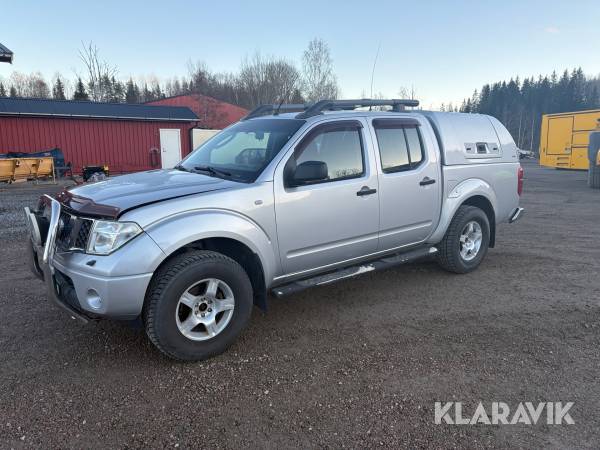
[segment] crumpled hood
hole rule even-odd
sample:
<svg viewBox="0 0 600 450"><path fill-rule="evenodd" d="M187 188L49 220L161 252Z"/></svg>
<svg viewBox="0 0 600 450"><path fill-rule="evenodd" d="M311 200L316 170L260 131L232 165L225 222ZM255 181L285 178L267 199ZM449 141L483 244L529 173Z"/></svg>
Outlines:
<svg viewBox="0 0 600 450"><path fill-rule="evenodd" d="M78 186L64 191L57 195L57 199L66 206L85 215L116 218L124 212L139 206L183 196L231 188L239 184L238 183L196 173L191 173L173 169L166 170L155 170L116 177L105 181Z"/></svg>

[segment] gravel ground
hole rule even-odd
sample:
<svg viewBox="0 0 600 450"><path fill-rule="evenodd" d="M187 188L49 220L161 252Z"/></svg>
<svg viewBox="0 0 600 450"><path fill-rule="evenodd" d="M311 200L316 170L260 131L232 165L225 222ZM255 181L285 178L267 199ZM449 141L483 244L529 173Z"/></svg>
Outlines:
<svg viewBox="0 0 600 450"><path fill-rule="evenodd" d="M0 448L102 447L271 447L446 447L597 448L600 441L600 389L598 381L600 332L600 192L586 188L586 173L549 170L527 162L523 220L499 230L497 244L475 273L460 276L446 273L432 263L410 265L303 292L283 300L272 299L267 315L255 310L249 329L227 353L201 364L179 364L162 357L148 342L142 330L107 321L82 327L46 301L43 285L28 272L23 253L24 226L19 208L33 204L39 193L56 187L23 185L0 188L1 245L0 277ZM572 401L574 425L455 426L434 424L434 401L463 401L470 413L478 402L503 401L515 408L519 402Z"/></svg>

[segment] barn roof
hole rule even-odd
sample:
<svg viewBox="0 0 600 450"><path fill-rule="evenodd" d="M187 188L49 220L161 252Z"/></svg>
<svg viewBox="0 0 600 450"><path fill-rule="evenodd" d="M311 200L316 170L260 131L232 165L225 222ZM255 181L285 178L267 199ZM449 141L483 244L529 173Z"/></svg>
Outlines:
<svg viewBox="0 0 600 450"><path fill-rule="evenodd" d="M170 121L197 121L198 117L193 111L186 107L166 106L154 106L139 104L105 103L86 101L76 101L41 99L0 97L0 115L23 116L55 116L77 118L89 118L135 120Z"/></svg>
<svg viewBox="0 0 600 450"><path fill-rule="evenodd" d="M6 47L0 43L0 62L5 62L12 63L13 56L13 52Z"/></svg>

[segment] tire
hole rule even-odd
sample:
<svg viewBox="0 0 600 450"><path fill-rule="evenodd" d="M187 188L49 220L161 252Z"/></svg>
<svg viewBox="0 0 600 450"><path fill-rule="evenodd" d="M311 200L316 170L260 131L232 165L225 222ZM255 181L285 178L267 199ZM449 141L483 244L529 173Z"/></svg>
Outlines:
<svg viewBox="0 0 600 450"><path fill-rule="evenodd" d="M600 166L596 165L594 161L590 161L590 165L588 173L588 186L591 188L596 189L600 189Z"/></svg>
<svg viewBox="0 0 600 450"><path fill-rule="evenodd" d="M182 361L200 361L222 353L233 343L248 323L253 307L253 297L252 286L247 274L239 264L230 258L217 252L196 250L178 256L157 271L150 285L142 314L147 335L153 344L164 354L171 358ZM188 320L204 320L206 312L207 327L202 321L192 329L187 330L186 324ZM216 305L221 302L234 306L222 312ZM210 286L216 285L214 296L209 293ZM209 314L214 320L214 324L208 322ZM224 327L214 335L218 327ZM191 301L194 306L187 306ZM188 335L184 335L183 327Z"/></svg>
<svg viewBox="0 0 600 450"><path fill-rule="evenodd" d="M487 216L484 211L474 206L462 205L457 211L443 239L438 246L438 261L442 268L450 272L462 274L470 272L477 268L485 256L489 247L490 233L489 221ZM478 248L475 253L474 249L465 257L461 251L463 244L461 244L461 236L469 224L472 224L475 232L478 224L481 234L481 240Z"/></svg>

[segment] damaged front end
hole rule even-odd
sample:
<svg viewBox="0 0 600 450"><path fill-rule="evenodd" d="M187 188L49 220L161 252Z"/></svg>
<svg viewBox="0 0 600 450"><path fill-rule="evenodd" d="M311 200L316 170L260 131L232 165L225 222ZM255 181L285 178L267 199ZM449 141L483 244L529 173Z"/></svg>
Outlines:
<svg viewBox="0 0 600 450"><path fill-rule="evenodd" d="M85 323L89 320L78 307L77 297L68 277L54 269L52 264L57 244L57 236L71 234L69 226L61 216L61 206L59 202L48 196L43 196L40 200L37 211L32 211L26 206L25 214L29 238L27 249L28 260L30 268L34 275L45 282L51 300L70 314L72 318L77 319Z"/></svg>

